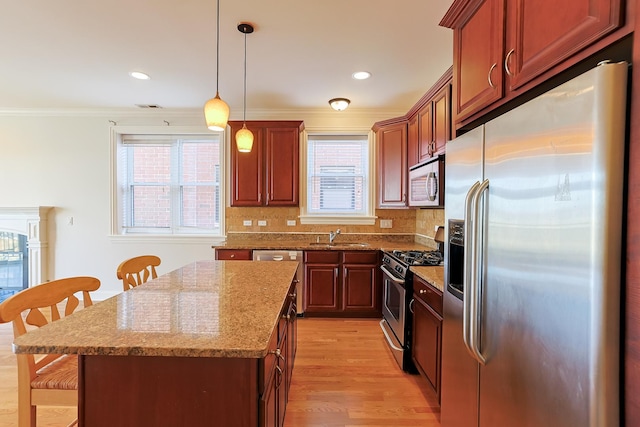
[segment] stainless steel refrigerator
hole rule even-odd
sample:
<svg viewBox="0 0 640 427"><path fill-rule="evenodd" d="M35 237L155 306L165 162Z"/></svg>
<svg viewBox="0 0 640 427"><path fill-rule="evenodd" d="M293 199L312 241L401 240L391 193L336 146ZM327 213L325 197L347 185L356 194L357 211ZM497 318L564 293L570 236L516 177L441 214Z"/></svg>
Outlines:
<svg viewBox="0 0 640 427"><path fill-rule="evenodd" d="M445 427L614 427L619 425L619 392L621 253L627 76L628 63L602 64L448 143L446 154L445 214L446 231L444 312L443 331L441 425Z"/></svg>

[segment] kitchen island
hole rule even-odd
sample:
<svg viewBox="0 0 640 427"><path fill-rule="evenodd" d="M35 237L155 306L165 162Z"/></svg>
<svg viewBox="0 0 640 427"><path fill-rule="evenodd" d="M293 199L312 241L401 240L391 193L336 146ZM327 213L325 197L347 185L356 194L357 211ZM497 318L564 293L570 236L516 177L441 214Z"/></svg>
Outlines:
<svg viewBox="0 0 640 427"><path fill-rule="evenodd" d="M15 353L46 353L79 354L79 424L90 427L115 426L274 426L282 424L295 352L295 274L298 262L260 263L237 261L200 261L171 272L138 287L82 310L68 317L17 338L14 343Z"/></svg>

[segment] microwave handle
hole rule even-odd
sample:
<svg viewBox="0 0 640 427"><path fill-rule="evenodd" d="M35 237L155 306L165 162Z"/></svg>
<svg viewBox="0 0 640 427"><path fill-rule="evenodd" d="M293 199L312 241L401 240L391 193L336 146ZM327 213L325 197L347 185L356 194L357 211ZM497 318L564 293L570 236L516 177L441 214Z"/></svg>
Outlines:
<svg viewBox="0 0 640 427"><path fill-rule="evenodd" d="M431 201L435 201L437 196L438 190L438 183L436 174L434 172L430 172L427 177L426 183L428 200ZM432 187L429 185L432 180L433 182L433 187ZM431 192L431 188L433 188L433 193Z"/></svg>

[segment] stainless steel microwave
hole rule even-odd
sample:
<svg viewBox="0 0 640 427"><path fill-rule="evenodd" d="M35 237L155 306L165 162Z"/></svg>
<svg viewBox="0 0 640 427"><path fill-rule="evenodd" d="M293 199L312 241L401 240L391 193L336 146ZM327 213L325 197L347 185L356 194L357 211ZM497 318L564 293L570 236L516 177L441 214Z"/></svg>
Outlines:
<svg viewBox="0 0 640 427"><path fill-rule="evenodd" d="M422 164L412 167L409 172L409 206L420 207L444 207L444 154L440 156Z"/></svg>

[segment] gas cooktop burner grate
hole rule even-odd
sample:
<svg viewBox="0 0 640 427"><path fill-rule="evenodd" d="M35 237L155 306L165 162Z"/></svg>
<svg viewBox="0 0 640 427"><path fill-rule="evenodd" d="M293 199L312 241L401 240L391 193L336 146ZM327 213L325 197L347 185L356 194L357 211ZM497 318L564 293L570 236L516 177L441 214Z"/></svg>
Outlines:
<svg viewBox="0 0 640 427"><path fill-rule="evenodd" d="M441 265L443 261L443 255L438 251L407 251L395 250L391 252L398 260L407 265L418 266L434 266Z"/></svg>

